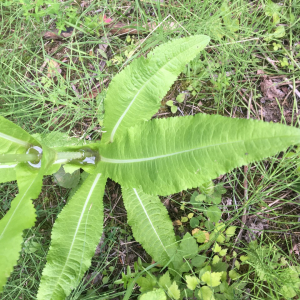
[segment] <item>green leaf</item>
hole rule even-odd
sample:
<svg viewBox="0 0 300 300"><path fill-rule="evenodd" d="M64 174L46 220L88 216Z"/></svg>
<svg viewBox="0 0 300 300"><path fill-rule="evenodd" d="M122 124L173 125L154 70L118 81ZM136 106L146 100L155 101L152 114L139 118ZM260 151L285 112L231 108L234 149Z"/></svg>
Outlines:
<svg viewBox="0 0 300 300"><path fill-rule="evenodd" d="M273 17L273 24L276 24L280 22L279 10L282 7L275 3L270 0L269 0L266 5L265 8L265 14L268 16Z"/></svg>
<svg viewBox="0 0 300 300"><path fill-rule="evenodd" d="M196 202L204 202L206 199L208 197L202 194L199 195L197 195L194 200Z"/></svg>
<svg viewBox="0 0 300 300"><path fill-rule="evenodd" d="M166 105L172 107L174 105L172 100L168 100L166 103Z"/></svg>
<svg viewBox="0 0 300 300"><path fill-rule="evenodd" d="M281 294L284 295L285 300L287 298L291 299L297 295L297 294L292 286L288 285L283 285L281 289L280 290Z"/></svg>
<svg viewBox="0 0 300 300"><path fill-rule="evenodd" d="M8 120L1 116L0 117L0 153L25 153L32 146L39 146L38 142L34 138L21 128L12 122Z"/></svg>
<svg viewBox="0 0 300 300"><path fill-rule="evenodd" d="M202 266L205 261L207 257L203 255L198 255L192 259L191 262L192 266L196 267L198 268Z"/></svg>
<svg viewBox="0 0 300 300"><path fill-rule="evenodd" d="M210 180L205 182L204 182L199 185L199 188L202 193L206 195L212 195L214 192L215 187L214 183Z"/></svg>
<svg viewBox="0 0 300 300"><path fill-rule="evenodd" d="M208 286L213 287L215 287L221 284L221 280L222 272L212 272L206 271L201 277L201 281L205 282Z"/></svg>
<svg viewBox="0 0 300 300"><path fill-rule="evenodd" d="M146 277L139 277L136 281L139 286L140 286L140 292L143 292L141 293L147 292L153 290L157 283L156 278L150 274L147 274Z"/></svg>
<svg viewBox="0 0 300 300"><path fill-rule="evenodd" d="M187 287L191 290L195 290L195 289L200 282L198 278L195 276L186 275L185 277L187 285Z"/></svg>
<svg viewBox="0 0 300 300"><path fill-rule="evenodd" d="M229 238L230 237L234 236L236 228L236 226L231 226L226 230L226 234Z"/></svg>
<svg viewBox="0 0 300 300"><path fill-rule="evenodd" d="M205 212L207 216L210 220L211 222L215 222L216 223L220 220L222 213L222 212L215 204L214 206L210 206L206 211L207 212Z"/></svg>
<svg viewBox="0 0 300 300"><path fill-rule="evenodd" d="M180 291L175 281L174 281L170 287L168 288L168 292L169 296L176 300L178 300L180 297Z"/></svg>
<svg viewBox="0 0 300 300"><path fill-rule="evenodd" d="M213 265L217 264L220 260L219 256L217 255L216 254L213 258L212 263Z"/></svg>
<svg viewBox="0 0 300 300"><path fill-rule="evenodd" d="M198 252L198 247L197 243L195 239L190 233L186 233L180 243L178 252L180 253L181 257L183 257L186 259L193 258Z"/></svg>
<svg viewBox="0 0 300 300"><path fill-rule="evenodd" d="M13 267L17 262L21 248L21 244L23 241L22 234L24 230L33 226L36 218L33 204L31 200L37 198L41 189L43 176L55 159L55 154L45 147L40 170L38 171L23 163L18 164L17 169L17 174L19 193L11 203L11 207L4 217L0 221L0 267L1 265L0 274L0 293L2 288L13 269Z"/></svg>
<svg viewBox="0 0 300 300"><path fill-rule="evenodd" d="M208 181L230 171L235 168L267 157L285 149L289 146L300 143L300 130L296 128L279 124L273 124L251 119L236 119L213 115L198 114L194 116L177 117L165 119L155 119L129 129L123 137L111 144L107 145L100 144L101 167L107 176L126 187L134 188L141 186L145 193L157 195L168 195L182 190L199 186L199 183Z"/></svg>
<svg viewBox="0 0 300 300"><path fill-rule="evenodd" d="M165 289L166 289L171 286L171 281L169 272L167 271L166 273L159 278L159 285Z"/></svg>
<svg viewBox="0 0 300 300"><path fill-rule="evenodd" d="M2 163L4 164L0 164L0 183L9 182L7 181L12 181L16 180L16 173L15 168L17 164L13 163Z"/></svg>
<svg viewBox="0 0 300 300"><path fill-rule="evenodd" d="M122 191L124 203L127 212L128 224L131 226L133 234L135 238L153 258L154 260L164 264L168 263L176 251L177 247L174 230L170 219L167 210L158 197L145 194L141 189L131 189L123 188Z"/></svg>
<svg viewBox="0 0 300 300"><path fill-rule="evenodd" d="M273 35L274 35L275 38L280 38L285 36L285 30L284 26L278 26L275 31Z"/></svg>
<svg viewBox="0 0 300 300"><path fill-rule="evenodd" d="M202 286L204 287L201 287L198 293L199 298L202 300L215 300L212 289L207 286Z"/></svg>
<svg viewBox="0 0 300 300"><path fill-rule="evenodd" d="M194 217L190 219L190 226L193 228L197 228L195 227L199 226L199 219L195 217Z"/></svg>
<svg viewBox="0 0 300 300"><path fill-rule="evenodd" d="M106 132L102 137L103 142L112 141L123 136L128 128L145 120L149 120L159 109L161 100L166 94L171 86L190 60L194 59L199 52L209 43L210 38L204 35L196 35L185 38L176 39L157 47L147 55L147 59L142 56L136 59L120 73L113 78L109 86L104 103L105 107L104 125Z"/></svg>
<svg viewBox="0 0 300 300"><path fill-rule="evenodd" d="M233 280L235 280L239 278L240 276L241 275L234 270L230 270L229 273L229 277Z"/></svg>
<svg viewBox="0 0 300 300"><path fill-rule="evenodd" d="M151 291L141 295L140 300L167 300L167 298L163 289L157 289L153 291Z"/></svg>
<svg viewBox="0 0 300 300"><path fill-rule="evenodd" d="M50 249L47 256L47 263L44 269L38 294L37 299L46 300L57 300L64 299L70 294L71 290L79 284L82 277L91 264L91 259L95 252L96 247L99 242L102 233L103 221L103 205L102 201L106 179L101 173L96 173L88 176L82 185L69 201L57 218L52 231L52 239Z"/></svg>
<svg viewBox="0 0 300 300"><path fill-rule="evenodd" d="M229 249L223 249L219 251L219 255L222 257L226 255L228 250Z"/></svg>
<svg viewBox="0 0 300 300"><path fill-rule="evenodd" d="M171 111L174 115L176 113L178 109L177 106L171 106Z"/></svg>
<svg viewBox="0 0 300 300"><path fill-rule="evenodd" d="M229 8L226 0L224 1L223 2L221 8L222 16L225 26L233 33L239 30L239 20L235 18L235 19L232 18L230 8Z"/></svg>
<svg viewBox="0 0 300 300"><path fill-rule="evenodd" d="M247 256L242 255L241 257L240 255L240 260L243 262L249 259L249 257Z"/></svg>
<svg viewBox="0 0 300 300"><path fill-rule="evenodd" d="M215 243L212 250L213 250L213 252L217 253L221 251L222 250L220 246L219 247L218 243Z"/></svg>
<svg viewBox="0 0 300 300"><path fill-rule="evenodd" d="M176 100L178 103L182 103L185 99L185 94L184 93L180 93L176 98Z"/></svg>

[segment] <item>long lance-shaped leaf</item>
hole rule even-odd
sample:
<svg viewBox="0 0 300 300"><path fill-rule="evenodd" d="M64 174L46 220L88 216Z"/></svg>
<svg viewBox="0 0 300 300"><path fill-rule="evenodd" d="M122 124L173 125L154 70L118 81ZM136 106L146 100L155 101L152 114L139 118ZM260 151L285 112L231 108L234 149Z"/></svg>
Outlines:
<svg viewBox="0 0 300 300"><path fill-rule="evenodd" d="M134 189L122 188L122 191L124 203L127 213L128 223L131 227L135 238L153 258L156 261L164 265L169 262L176 251L177 247L173 226L166 209L157 196L148 195L143 192L142 189Z"/></svg>
<svg viewBox="0 0 300 300"><path fill-rule="evenodd" d="M279 124L273 124L255 120L235 119L213 115L199 114L195 116L181 117L153 120L141 125L129 129L126 135L121 139L112 144L100 146L101 166L106 175L126 187L137 187L141 186L145 193L151 194L166 195L197 186L202 183L215 178L237 167L265 158L285 149L289 146L300 143L300 130L295 128Z"/></svg>
<svg viewBox="0 0 300 300"><path fill-rule="evenodd" d="M91 260L95 252L96 247L99 242L103 229L103 197L106 178L99 173L89 175L89 176L67 204L63 210L59 215L54 225L52 233L52 240L49 252L47 256L47 264L44 270L37 298L41 300L57 300L64 299L70 294L71 290L77 286L85 272L91 264Z"/></svg>
<svg viewBox="0 0 300 300"><path fill-rule="evenodd" d="M55 159L55 154L44 147L44 151L42 161L42 165L39 171L30 170L30 167L20 163L17 167L17 176L19 189L19 193L13 201L12 201L10 210L6 214L0 221L0 293L7 279L17 262L21 248L21 244L23 240L22 236L23 230L24 230L33 226L35 222L35 210L31 200L37 198L41 190L43 175Z"/></svg>
<svg viewBox="0 0 300 300"><path fill-rule="evenodd" d="M115 139L121 137L128 128L142 121L150 119L159 109L161 99L165 96L169 89L188 62L196 57L196 55L209 43L210 37L203 35L197 35L189 37L174 40L158 47L148 54L147 58L141 57L135 60L121 72L114 77L110 85L104 102L105 108L104 127L106 132L102 137L102 141L107 142L111 142Z"/></svg>
<svg viewBox="0 0 300 300"><path fill-rule="evenodd" d="M33 145L39 145L35 139L25 131L17 125L1 116L0 117L0 153L25 153L28 148Z"/></svg>

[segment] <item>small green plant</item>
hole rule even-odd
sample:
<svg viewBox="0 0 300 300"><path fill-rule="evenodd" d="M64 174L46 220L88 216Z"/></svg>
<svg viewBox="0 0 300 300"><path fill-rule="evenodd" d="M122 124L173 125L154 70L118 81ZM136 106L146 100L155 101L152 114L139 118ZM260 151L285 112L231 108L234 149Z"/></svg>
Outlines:
<svg viewBox="0 0 300 300"><path fill-rule="evenodd" d="M149 120L159 110L160 102L188 62L195 58L209 42L209 36L199 35L171 41L150 51L146 58L142 56L135 60L121 72L113 78L106 95L102 137L101 142L82 143L55 132L45 136L32 136L16 125L4 118L0 118L0 159L1 169L0 178L2 182L18 180L19 193L11 204L11 208L0 221L0 287L4 285L18 259L21 248L23 231L35 224L35 210L31 200L37 198L41 189L43 176L56 173L62 165L65 172L72 173L80 168L89 174L70 199L56 220L52 232L52 239L41 281L37 299L52 300L65 299L79 283L90 264L103 230L103 207L102 198L108 177L121 184L124 204L128 214L128 222L132 229L134 237L156 261L163 265L172 263L175 271L183 264L180 253L183 244L178 245L167 211L157 195L168 195L182 190L199 186L237 167L265 158L300 142L299 129L278 124L265 123L256 120L234 119L213 115L198 114L193 116ZM224 235L223 226L216 224L212 234L216 237ZM198 277L210 288L215 286L210 281L210 269L206 278ZM211 211L206 216L213 222L217 223L220 218L214 218L215 212Z"/></svg>
<svg viewBox="0 0 300 300"><path fill-rule="evenodd" d="M135 271L133 274L128 268L126 276L123 272L122 277L123 278L114 283L123 284L126 289L133 281L139 285L141 294L140 299L154 299L157 294L161 295L158 299L201 299L205 300L214 299L233 299L242 294L242 289L246 284L238 280L241 277L235 269L229 271L229 262L235 257L236 252L229 256L228 249L215 243L212 248L210 256L200 245L207 241L200 239L200 235L195 234L192 236L187 232L178 244L178 250L171 263L167 272L161 275L161 269L156 266L149 268L149 265L139 262L135 263ZM235 227L230 226L225 230L229 234L228 241L234 235ZM234 281L231 285L227 285L228 278Z"/></svg>
<svg viewBox="0 0 300 300"><path fill-rule="evenodd" d="M286 256L278 246L273 242L267 245L263 245L262 242L259 243L255 240L249 243L243 250L246 255L241 255L239 259L241 261L240 265L244 265L248 266L248 277L253 279L246 281L253 282L253 289L252 294L260 299L262 298L267 299L293 299L296 295L300 296L300 281L299 274L300 270L298 265L289 265Z"/></svg>
<svg viewBox="0 0 300 300"><path fill-rule="evenodd" d="M8 6L17 5L21 5L23 14L26 18L33 17L38 23L43 17L47 16L56 19L56 27L60 33L67 30L67 27L71 24L76 24L79 17L80 13L79 9L75 7L69 2L60 2L56 0L40 0L36 1L24 0L7 0L1 5ZM104 23L110 23L112 20L104 15L102 16L96 15L92 16L85 16L84 21L83 19L84 30L89 33L94 33L99 36L98 30L102 28Z"/></svg>

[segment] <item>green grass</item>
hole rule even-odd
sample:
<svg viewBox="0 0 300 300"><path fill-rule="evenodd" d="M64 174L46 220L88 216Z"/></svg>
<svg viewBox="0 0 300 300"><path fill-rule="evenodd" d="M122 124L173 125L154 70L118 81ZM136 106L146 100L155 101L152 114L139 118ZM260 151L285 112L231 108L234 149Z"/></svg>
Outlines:
<svg viewBox="0 0 300 300"><path fill-rule="evenodd" d="M103 101L106 89L112 77L135 57L145 54L155 46L172 38L196 34L208 34L212 39L210 45L197 59L190 63L163 101L162 106L156 117L169 117L173 115L168 107L163 104L168 100L174 100L180 92L186 92L186 100L181 104L174 102L179 108L176 115L187 115L202 112L242 118L256 118L299 126L297 95L290 90L299 89L300 67L299 23L300 3L296 0L274 1L280 5L279 11L280 23L285 27L285 36L268 39L278 27L271 16L265 14L266 1L231 1L230 11L220 10L222 1L171 0L159 1L115 1L95 1L82 7L74 25L78 37L57 41L42 39L43 32L55 26L55 19L46 16L38 21L33 17L25 18L20 5L4 6L0 3L0 55L0 114L10 119L31 133L47 134L53 130L67 132L70 136L82 139L100 139L101 129L97 117L103 118ZM254 229L248 224L262 222L265 228L260 243L270 250L275 245L286 259L289 266L299 266L298 254L288 252L299 242L298 216L300 212L298 195L300 185L298 168L300 160L297 155L288 157L282 153L257 164L248 165L247 175L242 167L214 181L223 183L227 190L222 202L223 220L244 229L239 238L231 247L242 254L249 245L245 242L245 233ZM40 198L34 201L38 215L36 226L24 233L24 245L20 259L4 290L3 299L34 299L36 294L50 240L51 229L57 215L66 202L69 191L55 186L51 178L47 178ZM121 299L125 292L120 286L112 284L140 254L147 260L147 255L134 243L129 247L120 245L117 235L121 229L124 240L131 240L118 188L111 182L106 201L107 213L105 251L93 259L92 268L86 273L96 275L106 270L108 278L107 283L84 280L68 299ZM148 23L159 25L156 30L134 36L133 44L126 39L126 35L108 34L109 30L102 27L100 38L92 29L89 34L84 21L86 16L92 16L95 12L104 13L115 21L144 26ZM248 283L246 292L254 299L280 299L279 288L271 277L264 281L257 274L258 264L241 272ZM286 90L286 100L260 101L263 96L260 85L262 78L256 73L261 69L268 77L281 76L279 81L287 78L292 89ZM0 218L4 215L17 191L16 183L1 184ZM179 219L184 213L180 210L181 202L189 199L193 190L171 196L170 214L173 220ZM49 73L47 60L58 62L61 72L52 77ZM107 61L98 50L100 46L107 44ZM233 30L229 22L239 19L238 31ZM244 214L247 223L244 227L241 221ZM268 119L266 111L274 113ZM112 272L108 271L109 266L115 266ZM282 46L277 50L273 42ZM133 260L127 260L129 254L133 255ZM184 231L192 229L187 226L183 226ZM98 89L92 97L87 96ZM285 58L289 66L283 64ZM129 58L130 51L135 51Z"/></svg>

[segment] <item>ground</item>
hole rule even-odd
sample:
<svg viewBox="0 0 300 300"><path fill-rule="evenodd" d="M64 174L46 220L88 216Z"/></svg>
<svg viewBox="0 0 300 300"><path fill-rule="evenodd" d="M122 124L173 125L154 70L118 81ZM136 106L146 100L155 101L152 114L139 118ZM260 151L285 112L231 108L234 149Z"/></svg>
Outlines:
<svg viewBox="0 0 300 300"><path fill-rule="evenodd" d="M299 127L300 73L300 27L299 23L300 3L295 0L273 1L222 1L170 0L100 1L60 3L61 11L50 12L46 0L39 6L28 9L16 1L1 3L0 23L2 36L0 42L0 113L29 132L43 134L59 131L80 139L97 140L101 139L104 110L103 103L107 88L112 78L136 57L147 54L154 47L174 38L198 34L205 34L211 36L211 42L200 55L187 66L161 103L161 108L152 118L162 118L200 113L217 114L234 118L250 118ZM285 152L260 162L237 169L214 180L214 185L221 185L227 190L222 195L221 209L223 221L238 228L233 238L230 252L244 253L252 240L258 240L259 246L277 250L264 252L262 258L269 262L278 250L287 261L289 266L299 266L300 239L299 218L299 159L297 147L292 147ZM139 258L146 263L151 263L151 258L134 239L128 224L119 185L109 179L105 192L105 229L95 254L92 265L79 286L72 293L67 299L123 299L125 291L123 285L113 283L121 277L121 273L128 273L128 265L133 272L133 265ZM33 201L37 211L36 226L24 233L24 243L19 261L5 288L1 299L35 299L51 238L51 230L57 216L65 204L72 190L58 186L52 176L44 178L44 186L39 198ZM187 232L192 232L193 228L185 219L189 213L200 214L193 205L188 204L194 192L203 193L202 187L161 198L168 211L179 240ZM252 269L244 267L239 271L247 281L246 292L254 299L284 299L269 292L275 288L272 279L260 280L257 264ZM17 191L16 182L1 183L0 219L7 211ZM130 299L136 299L140 289L136 286Z"/></svg>

